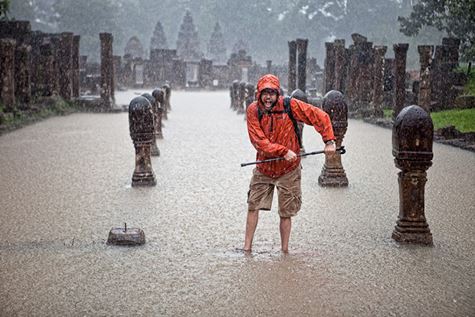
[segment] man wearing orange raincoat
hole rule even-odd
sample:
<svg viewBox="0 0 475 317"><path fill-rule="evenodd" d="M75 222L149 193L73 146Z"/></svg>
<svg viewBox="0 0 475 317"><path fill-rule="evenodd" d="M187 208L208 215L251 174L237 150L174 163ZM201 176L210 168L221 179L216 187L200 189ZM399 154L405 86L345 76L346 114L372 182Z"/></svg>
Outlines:
<svg viewBox="0 0 475 317"><path fill-rule="evenodd" d="M256 100L247 108L247 124L250 140L257 151L257 161L277 157L282 157L286 159L267 163L258 164L253 173L248 194L248 211L244 247L244 251L250 252L252 248L252 243L258 220L259 210L270 210L275 186L277 187L278 197L278 211L280 219L281 250L287 253L291 229L291 217L295 216L301 207L301 172L300 157L295 154L300 152L299 141L292 121L284 109L284 97L280 95L280 81L275 75L267 74L260 78L257 84ZM326 155L333 155L336 151L334 134L329 116L323 111L307 103L293 98L290 102L290 110L295 119L313 126L320 133L325 144L324 150Z"/></svg>

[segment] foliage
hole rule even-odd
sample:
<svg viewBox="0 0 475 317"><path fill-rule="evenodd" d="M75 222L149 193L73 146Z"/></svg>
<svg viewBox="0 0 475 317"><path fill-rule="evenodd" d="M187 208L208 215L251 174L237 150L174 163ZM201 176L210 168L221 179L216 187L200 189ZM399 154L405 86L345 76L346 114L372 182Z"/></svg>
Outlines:
<svg viewBox="0 0 475 317"><path fill-rule="evenodd" d="M5 18L8 11L9 11L10 1L11 0L0 0L0 19L1 19Z"/></svg>
<svg viewBox="0 0 475 317"><path fill-rule="evenodd" d="M475 70L472 64L472 67L470 72L468 75L467 82L464 87L464 94L469 95L475 96ZM466 74L467 74L468 70L468 65L461 67L458 68L458 71L462 72Z"/></svg>
<svg viewBox="0 0 475 317"><path fill-rule="evenodd" d="M475 132L475 108L471 108L469 109L455 109L437 112L432 112L431 115L434 125L434 129L437 129L453 125L458 130L462 132Z"/></svg>
<svg viewBox="0 0 475 317"><path fill-rule="evenodd" d="M398 17L401 27L400 31L409 36L417 35L424 26L433 26L440 30L447 32L448 36L453 36L461 39L462 45L462 57L466 60L473 60L475 57L475 30L474 26L475 20L475 1L459 0L420 0L417 4L413 6L413 10L408 17Z"/></svg>
<svg viewBox="0 0 475 317"><path fill-rule="evenodd" d="M22 127L28 124L39 121L46 118L58 115L65 115L76 111L73 103L67 101L60 97L51 97L40 100L36 100L33 104L38 105L38 111L29 110L31 111L16 111L7 113L3 113L1 108L0 111L0 122L2 126L0 133Z"/></svg>

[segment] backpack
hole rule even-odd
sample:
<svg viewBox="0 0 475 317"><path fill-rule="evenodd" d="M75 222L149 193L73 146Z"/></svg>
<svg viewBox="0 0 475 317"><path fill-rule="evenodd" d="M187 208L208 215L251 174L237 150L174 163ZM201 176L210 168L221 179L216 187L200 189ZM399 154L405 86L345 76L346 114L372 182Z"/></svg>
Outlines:
<svg viewBox="0 0 475 317"><path fill-rule="evenodd" d="M304 147L302 146L301 133L296 120L293 115L292 110L291 112L290 102L292 98L293 97L287 96L285 97L284 98L284 111L270 111L271 115L273 113L279 114L286 113L289 117L293 124L294 128L299 144L300 148ZM259 122L260 122L264 114L261 109L257 107L258 114L258 118Z"/></svg>

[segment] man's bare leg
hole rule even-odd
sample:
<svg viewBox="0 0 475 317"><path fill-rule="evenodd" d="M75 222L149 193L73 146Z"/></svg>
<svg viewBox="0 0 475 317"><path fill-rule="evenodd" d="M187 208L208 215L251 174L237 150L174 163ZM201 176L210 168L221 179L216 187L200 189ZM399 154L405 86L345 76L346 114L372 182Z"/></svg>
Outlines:
<svg viewBox="0 0 475 317"><path fill-rule="evenodd" d="M282 251L286 253L288 252L288 247L291 229L291 218L289 217L281 217L280 220L280 225L281 245Z"/></svg>
<svg viewBox="0 0 475 317"><path fill-rule="evenodd" d="M247 218L246 227L245 240L244 247L244 251L250 252L252 248L252 244L254 235L257 225L258 221L259 211L257 210L255 211L248 211Z"/></svg>

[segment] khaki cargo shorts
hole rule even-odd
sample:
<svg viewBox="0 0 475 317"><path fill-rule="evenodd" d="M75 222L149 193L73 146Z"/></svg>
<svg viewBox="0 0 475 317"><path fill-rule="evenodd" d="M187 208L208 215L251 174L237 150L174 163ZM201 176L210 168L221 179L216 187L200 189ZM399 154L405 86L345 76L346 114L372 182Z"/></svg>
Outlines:
<svg viewBox="0 0 475 317"><path fill-rule="evenodd" d="M255 168L251 179L249 192L248 193L248 211L263 210L270 210L272 205L274 187L277 187L278 197L278 211L280 217L290 217L295 216L301 207L301 167L299 166L294 170L277 178L272 178L261 173Z"/></svg>

